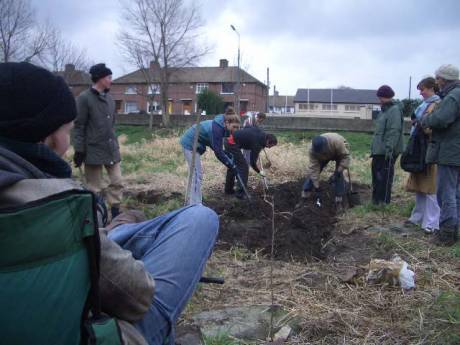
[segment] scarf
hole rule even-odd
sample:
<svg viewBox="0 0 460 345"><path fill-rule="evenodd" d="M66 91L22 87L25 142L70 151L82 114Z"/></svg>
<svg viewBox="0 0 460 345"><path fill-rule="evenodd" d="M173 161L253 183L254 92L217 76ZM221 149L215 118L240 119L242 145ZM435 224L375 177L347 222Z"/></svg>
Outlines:
<svg viewBox="0 0 460 345"><path fill-rule="evenodd" d="M30 143L22 142L0 137L0 145L16 154L35 166L37 168L48 176L58 178L70 178L72 173L70 165L60 157L46 145L42 143Z"/></svg>
<svg viewBox="0 0 460 345"><path fill-rule="evenodd" d="M424 100L423 101L416 109L415 112L415 116L417 120L420 120L425 112L426 112L427 108L433 103L440 100L440 98L438 95L434 95Z"/></svg>

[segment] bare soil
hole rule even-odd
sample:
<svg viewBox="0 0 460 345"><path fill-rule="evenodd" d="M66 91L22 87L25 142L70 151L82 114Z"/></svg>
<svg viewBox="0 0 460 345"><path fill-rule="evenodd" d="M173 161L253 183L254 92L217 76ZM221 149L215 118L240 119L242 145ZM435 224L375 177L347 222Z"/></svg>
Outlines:
<svg viewBox="0 0 460 345"><path fill-rule="evenodd" d="M328 255L328 242L333 236L336 220L336 209L332 190L326 182L322 186L322 207L316 206L313 199L304 200L299 197L303 181L294 181L273 186L269 192L270 196L265 197L261 191L252 192L251 201L237 199L233 196L224 196L220 191L212 194L217 196L207 200L206 204L215 210L220 216L220 231L218 249L228 249L233 246L242 246L253 252L258 251L263 254L270 254L272 241L273 211L272 204L274 205L275 243L274 257L279 260L288 261L301 261L315 259L326 259ZM356 191L360 186L355 186Z"/></svg>

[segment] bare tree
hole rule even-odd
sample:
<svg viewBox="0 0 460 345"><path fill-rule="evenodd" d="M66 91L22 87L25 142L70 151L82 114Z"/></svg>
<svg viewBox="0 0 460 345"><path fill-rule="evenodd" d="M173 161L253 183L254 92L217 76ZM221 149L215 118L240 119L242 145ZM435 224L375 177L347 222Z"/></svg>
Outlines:
<svg viewBox="0 0 460 345"><path fill-rule="evenodd" d="M35 13L28 0L0 0L0 62L19 61L29 61L41 57L48 47L49 38L53 31L49 24L37 24Z"/></svg>
<svg viewBox="0 0 460 345"><path fill-rule="evenodd" d="M160 93L162 109L162 118L164 126L169 126L169 116L168 97L169 83L172 73L179 73L178 68L196 64L199 59L209 52L209 48L198 43L202 23L197 6L193 3L188 5L182 0L133 0L125 4L124 27L120 33L119 43L129 61L142 70L149 88L153 81L158 82L160 86ZM150 69L151 61L153 66L158 66L155 70Z"/></svg>
<svg viewBox="0 0 460 345"><path fill-rule="evenodd" d="M43 65L53 71L61 71L65 69L65 65L70 64L74 66L78 70L88 70L91 63L88 58L85 50L78 47L68 41L64 40L60 32L55 29L49 39L47 50L42 55L40 59Z"/></svg>

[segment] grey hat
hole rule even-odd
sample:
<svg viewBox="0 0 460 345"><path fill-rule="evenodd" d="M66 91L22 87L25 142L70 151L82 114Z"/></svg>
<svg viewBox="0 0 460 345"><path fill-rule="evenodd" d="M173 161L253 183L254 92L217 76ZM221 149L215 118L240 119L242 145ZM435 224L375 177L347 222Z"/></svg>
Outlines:
<svg viewBox="0 0 460 345"><path fill-rule="evenodd" d="M435 71L435 75L446 80L458 80L459 78L459 69L453 65L451 64L446 64L441 66Z"/></svg>

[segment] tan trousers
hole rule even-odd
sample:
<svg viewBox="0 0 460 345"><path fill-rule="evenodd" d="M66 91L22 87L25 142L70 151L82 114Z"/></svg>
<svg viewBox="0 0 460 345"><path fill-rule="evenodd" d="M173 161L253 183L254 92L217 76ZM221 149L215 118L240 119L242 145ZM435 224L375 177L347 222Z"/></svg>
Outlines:
<svg viewBox="0 0 460 345"><path fill-rule="evenodd" d="M119 207L122 199L122 195L123 187L122 181L121 168L120 163L117 163L113 165L104 165L108 175L110 183L107 187L104 187L103 174L103 170L102 172L103 165L89 165L85 164L85 175L87 187L89 190L95 193L101 193L106 199L109 205L112 206Z"/></svg>

